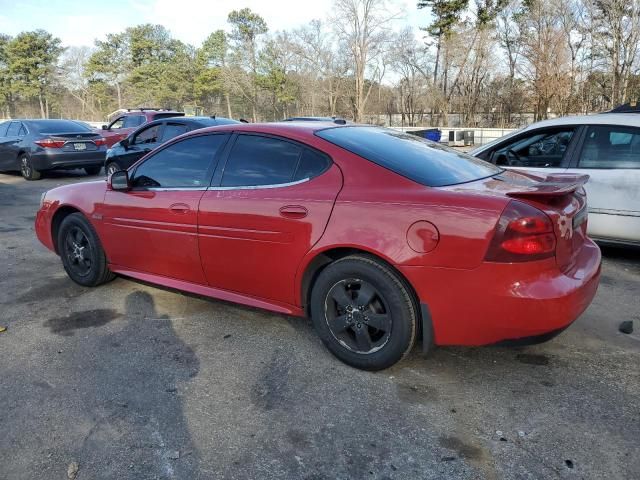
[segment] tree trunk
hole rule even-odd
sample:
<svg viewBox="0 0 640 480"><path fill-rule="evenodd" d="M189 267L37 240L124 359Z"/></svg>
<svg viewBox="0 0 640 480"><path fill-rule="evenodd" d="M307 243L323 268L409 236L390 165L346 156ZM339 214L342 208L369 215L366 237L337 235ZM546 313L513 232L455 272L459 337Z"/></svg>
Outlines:
<svg viewBox="0 0 640 480"><path fill-rule="evenodd" d="M225 93L224 95L227 107L227 110L228 118L232 118L232 112L231 108L230 97L228 93Z"/></svg>
<svg viewBox="0 0 640 480"><path fill-rule="evenodd" d="M40 108L41 118L44 119L46 118L45 113L43 98L41 92L38 96L39 104Z"/></svg>

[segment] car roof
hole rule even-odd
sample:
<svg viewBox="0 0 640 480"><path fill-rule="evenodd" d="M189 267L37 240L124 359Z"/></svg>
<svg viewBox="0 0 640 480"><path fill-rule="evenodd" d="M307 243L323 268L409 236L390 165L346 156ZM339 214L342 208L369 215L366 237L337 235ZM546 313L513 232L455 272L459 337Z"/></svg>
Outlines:
<svg viewBox="0 0 640 480"><path fill-rule="evenodd" d="M522 131L536 128L557 126L570 125L615 125L640 127L640 115L633 113L607 113L605 114L600 114L562 117L540 121L526 127Z"/></svg>
<svg viewBox="0 0 640 480"><path fill-rule="evenodd" d="M329 128L352 128L354 125L347 126L333 123L334 122L320 122L298 121L288 121L286 122L244 123L222 125L218 126L207 127L204 131L216 131L227 130L247 132L280 134L284 135L300 133L301 134L311 135L316 131Z"/></svg>

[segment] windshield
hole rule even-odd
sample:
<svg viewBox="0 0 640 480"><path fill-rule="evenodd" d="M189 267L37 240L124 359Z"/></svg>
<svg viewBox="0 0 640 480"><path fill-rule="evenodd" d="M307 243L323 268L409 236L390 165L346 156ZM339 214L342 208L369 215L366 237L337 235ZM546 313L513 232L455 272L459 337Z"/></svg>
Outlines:
<svg viewBox="0 0 640 480"><path fill-rule="evenodd" d="M387 128L360 126L329 128L317 131L316 135L366 159L421 184L428 186L443 186L459 184L474 181L501 173L502 169L466 154L416 136Z"/></svg>
<svg viewBox="0 0 640 480"><path fill-rule="evenodd" d="M30 125L39 133L58 133L81 132L85 132L92 131L91 128L79 122L67 120L40 120L32 122Z"/></svg>

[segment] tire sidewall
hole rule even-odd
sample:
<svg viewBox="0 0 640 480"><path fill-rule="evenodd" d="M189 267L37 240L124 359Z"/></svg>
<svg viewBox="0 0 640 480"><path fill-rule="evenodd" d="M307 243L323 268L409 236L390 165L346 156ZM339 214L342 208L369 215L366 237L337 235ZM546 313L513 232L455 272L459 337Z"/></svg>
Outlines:
<svg viewBox="0 0 640 480"><path fill-rule="evenodd" d="M64 268L70 278L75 282L81 285L88 286L93 286L99 283L103 273L104 264L104 256L102 252L102 248L92 227L82 214L76 213L68 216L63 220L58 232L58 248ZM85 276L76 275L70 267L68 258L67 258L64 245L65 239L68 232L72 227L77 227L81 229L86 236L91 248L92 262L91 272Z"/></svg>
<svg viewBox="0 0 640 480"><path fill-rule="evenodd" d="M35 170L31 162L30 157L26 154L21 154L18 159L20 170L20 172L24 179L29 181L38 180L41 176L39 171ZM25 159L30 169L30 175L25 175L22 166Z"/></svg>
<svg viewBox="0 0 640 480"><path fill-rule="evenodd" d="M323 342L334 355L344 362L357 368L369 370L378 370L386 368L401 360L415 343L417 315L410 296L400 279L387 268L371 264L371 260L357 258L338 261L326 267L319 276L313 287L311 298L311 314L315 329ZM366 354L354 352L344 347L333 335L328 326L325 313L325 302L327 294L334 284L347 278L359 278L372 284L384 298L390 311L392 322L392 328L390 337L386 344L376 352Z"/></svg>

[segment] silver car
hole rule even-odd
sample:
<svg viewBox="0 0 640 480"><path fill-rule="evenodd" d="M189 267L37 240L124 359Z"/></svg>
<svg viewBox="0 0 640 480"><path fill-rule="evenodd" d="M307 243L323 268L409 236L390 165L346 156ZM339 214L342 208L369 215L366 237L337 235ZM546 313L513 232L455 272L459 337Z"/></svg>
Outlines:
<svg viewBox="0 0 640 480"><path fill-rule="evenodd" d="M503 167L523 170L588 174L590 179L586 186L589 209L588 234L595 239L607 242L640 245L640 114L618 114L609 113L597 115L565 117L538 122L495 141L472 150L471 154Z"/></svg>

